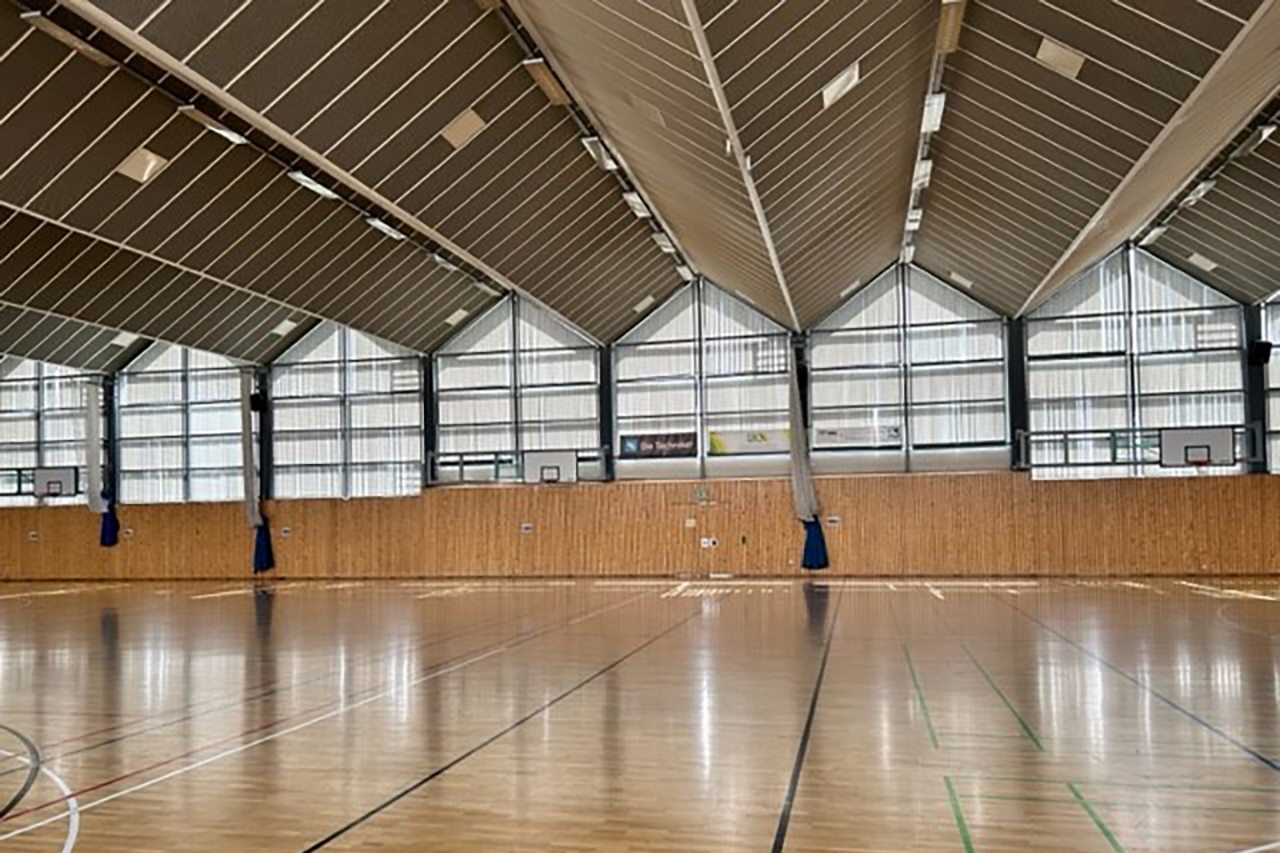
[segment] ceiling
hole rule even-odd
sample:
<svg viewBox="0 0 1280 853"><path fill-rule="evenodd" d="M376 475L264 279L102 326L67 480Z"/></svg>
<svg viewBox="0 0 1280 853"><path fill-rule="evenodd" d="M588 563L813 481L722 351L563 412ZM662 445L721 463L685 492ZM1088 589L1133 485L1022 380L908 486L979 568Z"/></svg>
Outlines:
<svg viewBox="0 0 1280 853"><path fill-rule="evenodd" d="M1280 87L1280 0L968 0L958 49L940 60L935 49L941 0L394 0L61 0L0 1L0 279L0 352L110 370L136 349L131 335L188 345L252 363L268 361L322 319L346 324L412 350L431 351L510 289L552 309L596 341L614 341L681 284L681 260L793 329L812 326L900 257L927 94L936 85L948 96L941 130L926 139L932 166L915 262L1008 315L1025 310L1146 226L1234 142ZM1277 136L1248 158L1229 162L1205 200L1181 212L1151 250L1182 266L1197 252L1220 265L1191 271L1240 299L1260 299L1280 289L1280 141ZM116 60L104 68L18 17L38 10ZM556 104L521 63L544 53L574 105ZM139 147L165 158L166 166L143 184L115 171ZM1074 80L1035 58L1046 38L1084 61ZM176 110L188 102L249 140L237 146ZM623 170L603 170L580 141L589 132L604 138ZM859 82L826 106L823 88L857 63ZM296 168L336 195L325 199L287 177ZM654 216L640 219L623 197L639 192ZM654 229L670 234L676 253L662 251ZM368 226L370 215L392 227L392 236ZM470 118L475 133L453 133Z"/></svg>

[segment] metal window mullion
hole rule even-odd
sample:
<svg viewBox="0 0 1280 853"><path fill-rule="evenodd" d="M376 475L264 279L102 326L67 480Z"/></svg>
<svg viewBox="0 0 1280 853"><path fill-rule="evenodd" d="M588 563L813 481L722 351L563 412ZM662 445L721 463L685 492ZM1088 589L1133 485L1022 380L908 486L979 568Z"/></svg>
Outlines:
<svg viewBox="0 0 1280 853"><path fill-rule="evenodd" d="M184 346L181 350L181 386L182 400L181 404L182 422L183 455L182 462L183 488L183 499L186 503L192 500L191 464L191 411L190 374L190 361L189 352Z"/></svg>
<svg viewBox="0 0 1280 853"><path fill-rule="evenodd" d="M352 497L352 460L353 450L350 385L349 376L351 365L349 345L349 329L339 329L339 391L341 400L340 415L340 433L342 452L340 467L342 497Z"/></svg>
<svg viewBox="0 0 1280 853"><path fill-rule="evenodd" d="M1140 439L1141 423L1141 386L1137 354L1137 320L1135 278L1136 280L1136 254L1131 244L1127 244L1122 250L1125 254L1125 276L1126 284L1124 313L1126 333L1126 358L1128 365L1129 392L1128 397L1128 416L1129 426L1132 431L1129 450L1131 457L1130 474L1138 477L1141 473L1138 449L1135 444Z"/></svg>
<svg viewBox="0 0 1280 853"><path fill-rule="evenodd" d="M707 431L706 416L706 386L705 355L707 341L705 335L704 324L705 282L700 276L694 281L693 304L696 346L695 378L695 427L697 431L696 443L699 467L699 477L706 479L706 435Z"/></svg>
<svg viewBox="0 0 1280 853"><path fill-rule="evenodd" d="M898 320L899 366L901 377L901 420L903 432L902 441L905 471L910 473L912 469L913 417L911 406L911 386L910 327L907 269L905 265L897 264L896 271L900 315Z"/></svg>
<svg viewBox="0 0 1280 853"><path fill-rule="evenodd" d="M510 370L512 405L511 423L512 427L512 444L515 463L516 480L523 480L523 445L521 407L521 378L522 360L520 346L519 330L521 298L513 293L511 297L510 313L511 331L510 339L511 343Z"/></svg>

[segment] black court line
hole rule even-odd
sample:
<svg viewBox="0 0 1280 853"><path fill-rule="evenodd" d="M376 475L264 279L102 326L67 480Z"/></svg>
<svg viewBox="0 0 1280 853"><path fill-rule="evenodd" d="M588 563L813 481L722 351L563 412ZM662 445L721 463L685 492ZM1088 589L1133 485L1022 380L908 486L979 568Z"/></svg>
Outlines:
<svg viewBox="0 0 1280 853"><path fill-rule="evenodd" d="M828 632L823 653L811 696L807 716L789 782L788 788L780 814L771 851L775 853L781 853L784 847L804 762L812 732L821 690L824 680L843 595L843 591L837 599Z"/></svg>
<svg viewBox="0 0 1280 853"><path fill-rule="evenodd" d="M612 662L499 731L404 788L335 831L305 848L299 853L312 853L322 848L376 816L499 740L562 701L623 664L628 660L701 615L702 609L698 610L659 633Z"/></svg>
<svg viewBox="0 0 1280 853"><path fill-rule="evenodd" d="M1124 679L1147 692L1155 698L1247 754L1273 771L1280 772L1280 763L1239 740L1219 727L1160 692L1143 681L1098 655L1082 644L1052 627L1035 616L1003 598L997 599L1044 629L1071 645Z"/></svg>
<svg viewBox="0 0 1280 853"><path fill-rule="evenodd" d="M2 820L16 808L24 799L34 785L42 766L42 760L39 750L32 740L20 732L6 725L0 724L0 731L6 732L21 742L28 753L28 772L23 784L9 802L0 808L0 820Z"/></svg>

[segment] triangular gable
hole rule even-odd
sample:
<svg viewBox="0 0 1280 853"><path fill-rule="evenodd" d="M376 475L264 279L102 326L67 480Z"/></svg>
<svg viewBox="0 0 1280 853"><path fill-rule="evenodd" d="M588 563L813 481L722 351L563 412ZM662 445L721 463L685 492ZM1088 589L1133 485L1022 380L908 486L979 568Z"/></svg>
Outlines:
<svg viewBox="0 0 1280 853"><path fill-rule="evenodd" d="M1126 249L1121 249L1078 275L1042 304L1029 312L1029 317L1062 317L1124 313L1128 302L1127 294Z"/></svg>
<svg viewBox="0 0 1280 853"><path fill-rule="evenodd" d="M1134 249L1134 308L1138 311L1198 308L1236 307L1239 303L1180 269L1141 249Z"/></svg>
<svg viewBox="0 0 1280 853"><path fill-rule="evenodd" d="M135 359L127 366L123 372L131 374L141 373L176 372L183 370L183 352L182 347L161 342L155 342L149 346Z"/></svg>
<svg viewBox="0 0 1280 853"><path fill-rule="evenodd" d="M739 297L709 283L703 285L703 330L705 338L714 339L784 334L788 334L788 330Z"/></svg>
<svg viewBox="0 0 1280 853"><path fill-rule="evenodd" d="M507 352L513 349L512 330L514 300L509 296L478 316L446 342L438 351L443 355L459 355L471 353Z"/></svg>
<svg viewBox="0 0 1280 853"><path fill-rule="evenodd" d="M943 281L922 268L913 265L907 267L908 305L908 318L911 325L958 322L979 322L1000 319L1000 315L977 302L954 286Z"/></svg>
<svg viewBox="0 0 1280 853"><path fill-rule="evenodd" d="M382 340L367 333L348 328L345 331L348 337L347 357L351 360L367 360L400 359L414 357L418 355L411 350Z"/></svg>
<svg viewBox="0 0 1280 853"><path fill-rule="evenodd" d="M570 326L558 315L545 307L527 300L521 300L518 305L518 331L519 345L522 351L587 348L594 345L592 341Z"/></svg>
<svg viewBox="0 0 1280 853"><path fill-rule="evenodd" d="M341 328L330 322L324 322L319 324L294 344L275 361L280 364L329 363L340 361L342 356L341 341Z"/></svg>
<svg viewBox="0 0 1280 853"><path fill-rule="evenodd" d="M868 284L859 290L817 325L815 329L825 331L887 327L897 327L901 317L901 301L898 289L898 271L895 265L886 270Z"/></svg>
<svg viewBox="0 0 1280 853"><path fill-rule="evenodd" d="M696 318L694 314L694 289L691 284L678 290L657 308L619 339L619 344L640 344L667 341L687 341L696 338Z"/></svg>

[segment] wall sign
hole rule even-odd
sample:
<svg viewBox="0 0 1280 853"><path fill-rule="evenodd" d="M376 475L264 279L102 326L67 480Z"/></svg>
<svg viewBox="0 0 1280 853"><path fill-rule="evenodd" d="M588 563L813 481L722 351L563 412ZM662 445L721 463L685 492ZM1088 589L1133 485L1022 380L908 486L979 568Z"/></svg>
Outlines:
<svg viewBox="0 0 1280 853"><path fill-rule="evenodd" d="M692 432L681 433L621 435L619 457L624 459L696 457L697 453L697 435Z"/></svg>

